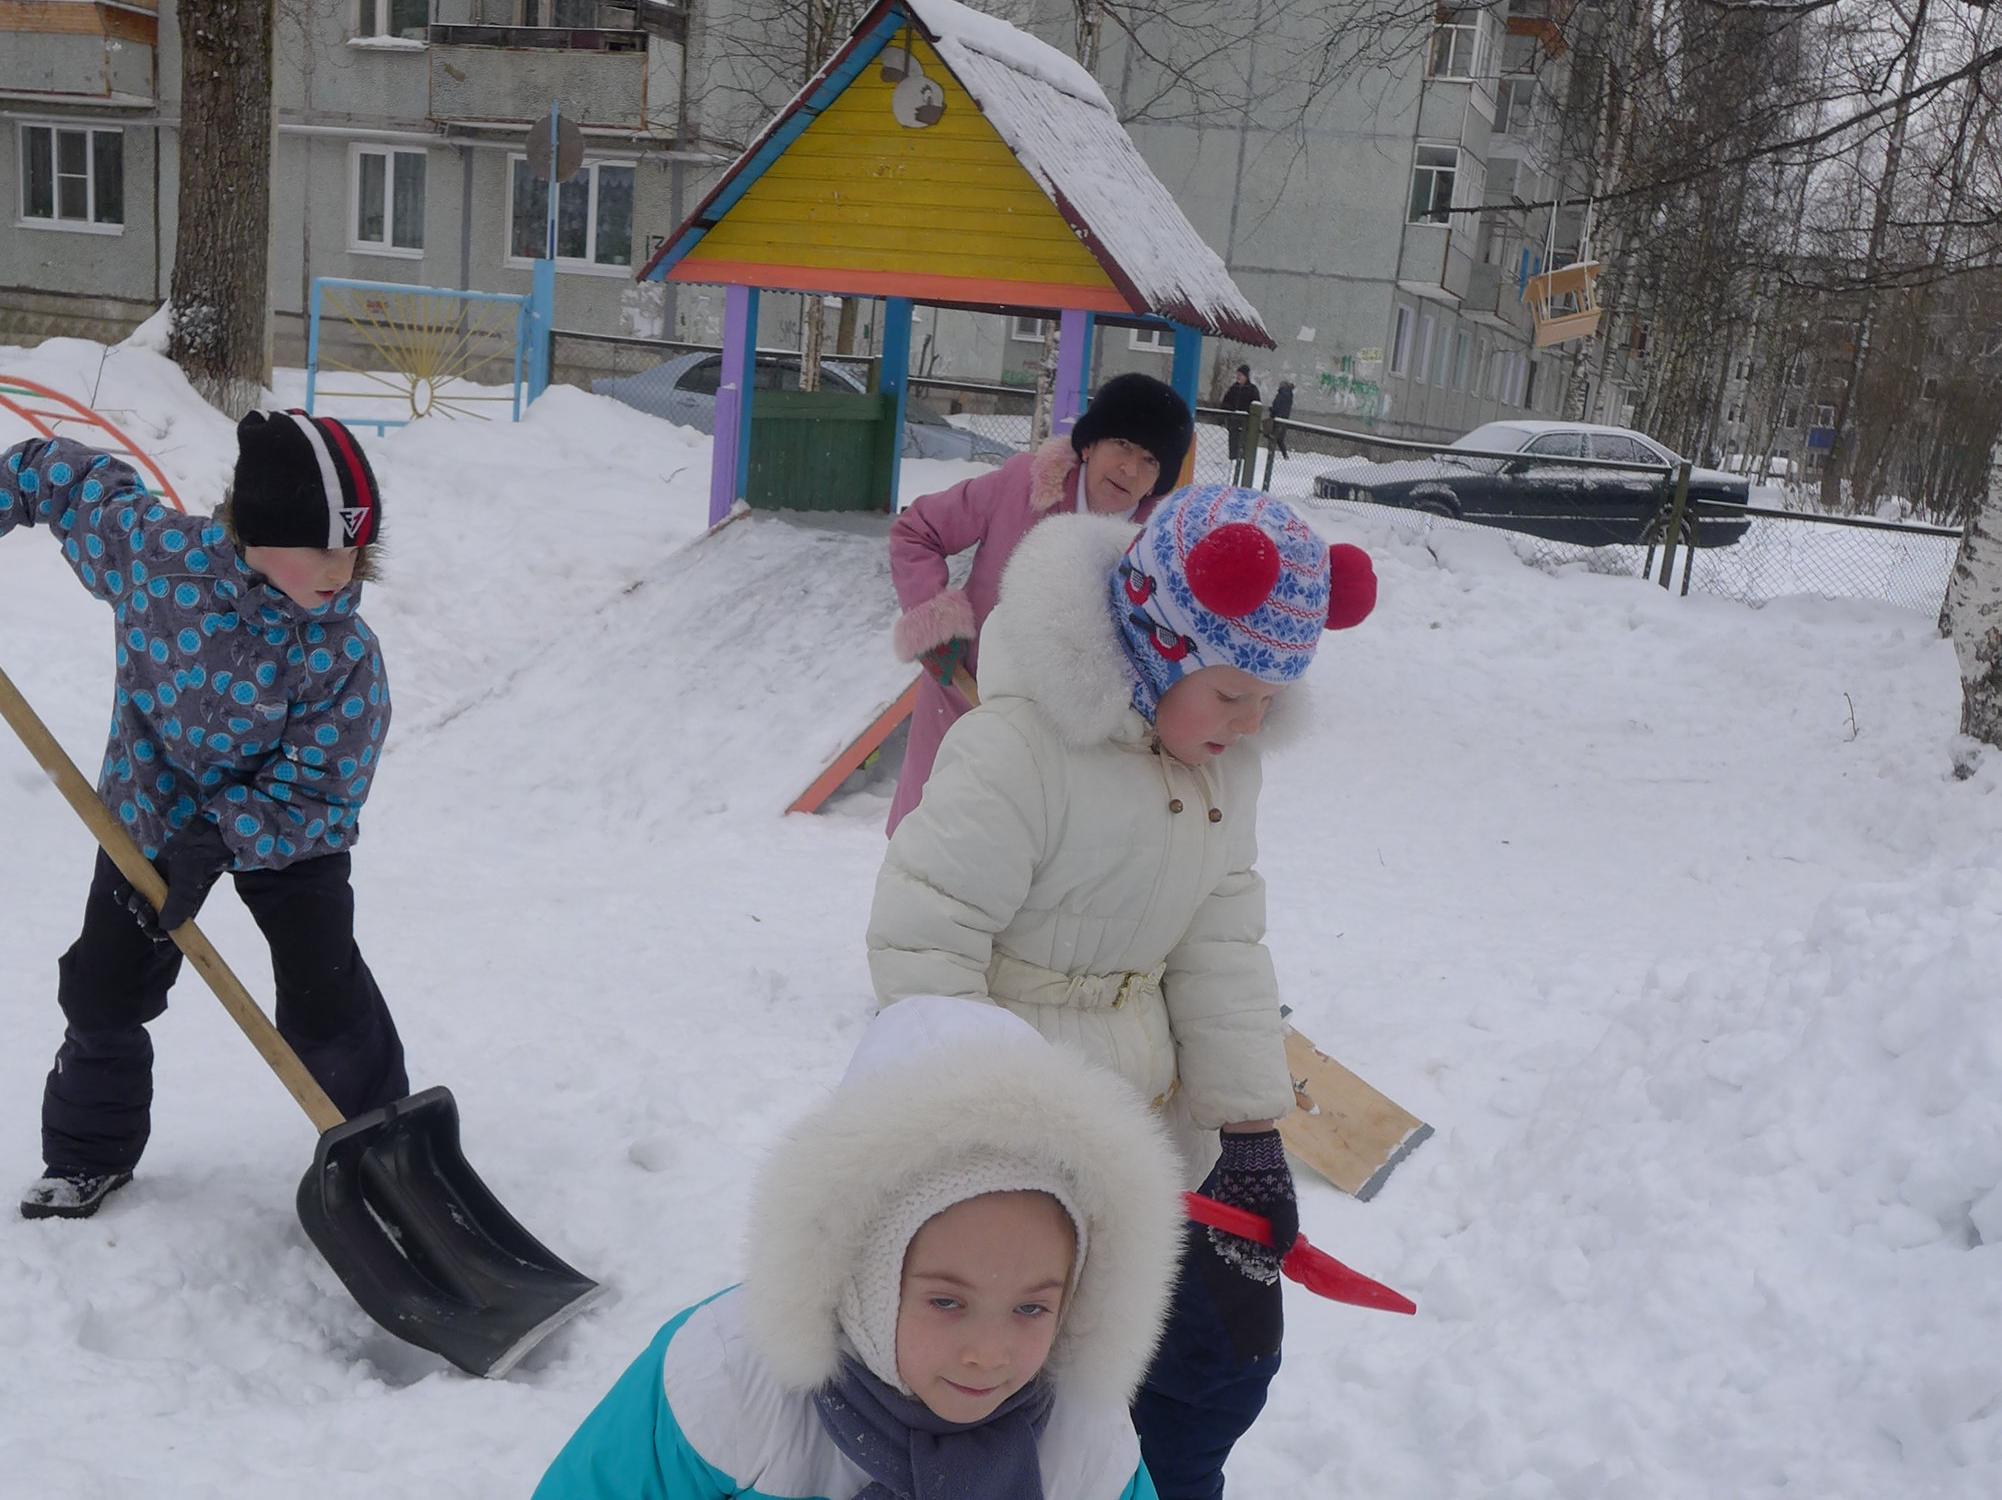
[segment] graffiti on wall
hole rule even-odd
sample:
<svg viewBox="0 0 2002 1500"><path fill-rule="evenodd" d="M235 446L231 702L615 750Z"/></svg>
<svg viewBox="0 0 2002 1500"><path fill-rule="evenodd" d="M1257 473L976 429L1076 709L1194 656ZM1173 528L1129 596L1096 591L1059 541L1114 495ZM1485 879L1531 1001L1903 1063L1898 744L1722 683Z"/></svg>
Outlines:
<svg viewBox="0 0 2002 1500"><path fill-rule="evenodd" d="M1388 401L1379 379L1382 372L1382 349L1371 348L1340 356L1332 364L1317 363L1317 405L1336 414L1360 418L1368 425L1388 414Z"/></svg>

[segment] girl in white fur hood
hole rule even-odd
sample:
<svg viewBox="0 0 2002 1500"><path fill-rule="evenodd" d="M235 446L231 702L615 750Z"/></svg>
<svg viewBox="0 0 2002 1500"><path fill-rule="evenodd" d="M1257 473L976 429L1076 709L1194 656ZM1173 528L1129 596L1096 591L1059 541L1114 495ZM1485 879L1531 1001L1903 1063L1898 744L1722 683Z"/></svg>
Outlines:
<svg viewBox="0 0 2002 1500"><path fill-rule="evenodd" d="M1179 1168L1172 1147L1132 1090L995 1008L926 996L884 1012L872 1024L839 1090L780 1145L754 1187L745 1282L675 1316L581 1426L544 1476L535 1500L720 1500L724 1497L810 1497L825 1500L1155 1500L1125 1408L1157 1343L1180 1242Z"/></svg>
<svg viewBox="0 0 2002 1500"><path fill-rule="evenodd" d="M1273 1222L1271 1249L1214 1231L1191 1234L1163 1347L1133 1408L1144 1458L1164 1500L1217 1500L1226 1455L1262 1407L1280 1349L1279 1262L1297 1233L1297 1207L1275 1120L1294 1106L1254 840L1261 771L1253 740L1278 696L1307 669L1324 629L1356 625L1375 604L1374 570L1356 547L1329 548L1286 504L1256 491L1201 485L1167 495L1141 529L1112 517L1057 516L1037 526L1014 553L983 635L982 703L947 732L921 801L896 829L879 877L867 939L874 986L885 1005L919 993L996 1001L1054 1040L1120 1073L1169 1118L1185 1157L1186 1182Z"/></svg>

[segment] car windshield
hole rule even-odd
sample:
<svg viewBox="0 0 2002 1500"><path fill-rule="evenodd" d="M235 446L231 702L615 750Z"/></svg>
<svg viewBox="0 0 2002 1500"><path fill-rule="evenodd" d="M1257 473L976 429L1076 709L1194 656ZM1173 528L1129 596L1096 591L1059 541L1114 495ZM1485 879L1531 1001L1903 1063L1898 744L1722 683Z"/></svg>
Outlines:
<svg viewBox="0 0 2002 1500"><path fill-rule="evenodd" d="M1488 453L1513 453L1523 449L1530 437L1529 430L1513 424L1501 422L1491 422L1478 427L1452 442L1448 447Z"/></svg>

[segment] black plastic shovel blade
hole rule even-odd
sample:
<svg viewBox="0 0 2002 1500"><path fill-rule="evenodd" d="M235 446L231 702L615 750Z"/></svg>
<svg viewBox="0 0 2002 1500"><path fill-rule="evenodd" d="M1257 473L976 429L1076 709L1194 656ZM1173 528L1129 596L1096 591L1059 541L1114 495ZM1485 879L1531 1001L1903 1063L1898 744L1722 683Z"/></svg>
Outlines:
<svg viewBox="0 0 2002 1500"><path fill-rule="evenodd" d="M297 1196L298 1215L309 1237L364 1311L392 1334L439 1354L468 1373L498 1379L552 1330L589 1305L601 1288L543 1247L496 1200L461 1154L458 1109L448 1088L433 1087L352 1119L324 1133Z"/></svg>

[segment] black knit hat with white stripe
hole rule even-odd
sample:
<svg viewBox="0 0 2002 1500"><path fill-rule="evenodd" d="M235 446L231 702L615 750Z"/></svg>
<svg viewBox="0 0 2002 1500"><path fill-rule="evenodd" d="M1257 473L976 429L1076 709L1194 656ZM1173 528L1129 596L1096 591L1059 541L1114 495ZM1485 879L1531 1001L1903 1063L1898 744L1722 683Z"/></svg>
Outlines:
<svg viewBox="0 0 2002 1500"><path fill-rule="evenodd" d="M231 521L243 545L332 549L366 546L381 539L381 500L375 477L358 441L341 422L295 410L267 412L251 411L237 428L239 447L230 502Z"/></svg>

